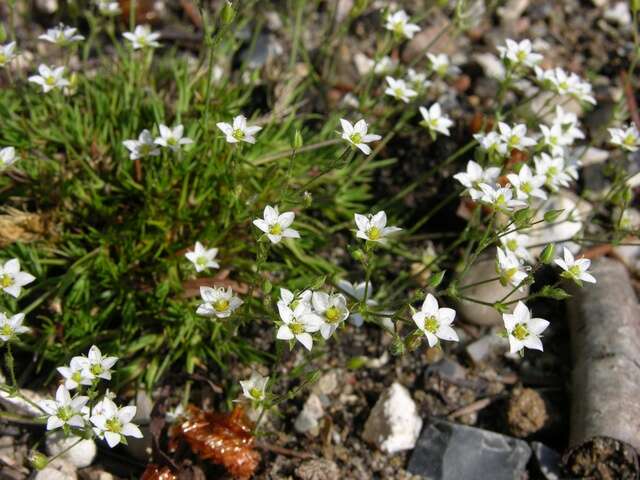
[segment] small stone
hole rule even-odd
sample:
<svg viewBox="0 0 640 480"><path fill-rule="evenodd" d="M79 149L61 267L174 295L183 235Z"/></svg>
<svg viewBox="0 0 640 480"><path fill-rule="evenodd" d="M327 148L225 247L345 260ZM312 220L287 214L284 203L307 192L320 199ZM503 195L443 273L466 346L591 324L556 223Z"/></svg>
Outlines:
<svg viewBox="0 0 640 480"><path fill-rule="evenodd" d="M605 150L600 149L593 147L589 147L584 154L581 159L582 165L586 166L605 163L610 156L610 152Z"/></svg>
<svg viewBox="0 0 640 480"><path fill-rule="evenodd" d="M433 418L425 428L411 456L407 469L410 473L423 476L431 480L463 480L511 480L524 478L526 466L531 455L531 450L526 442L493 432L439 420Z"/></svg>
<svg viewBox="0 0 640 480"><path fill-rule="evenodd" d="M458 302L458 312L467 322L478 325L502 325L503 321L502 316L495 308L466 300L462 300ZM493 303L500 300L513 291L512 285L503 286L498 280L484 283L465 289L463 295L484 302ZM491 257L487 257L478 261L472 266L464 277L460 286L462 287L494 278L498 276L495 266L495 259ZM529 287L525 286L523 291L517 295L525 297L529 294Z"/></svg>
<svg viewBox="0 0 640 480"><path fill-rule="evenodd" d="M458 381L466 379L466 369L457 362L445 358L438 362L427 367L425 371L426 376L436 375L446 380Z"/></svg>
<svg viewBox="0 0 640 480"><path fill-rule="evenodd" d="M554 450L539 442L532 442L531 447L535 457L538 468L540 472L546 480L560 480L563 476L561 465L561 455Z"/></svg>
<svg viewBox="0 0 640 480"><path fill-rule="evenodd" d="M618 2L611 8L609 8L604 12L603 17L610 22L615 23L621 26L627 26L631 24L632 20L631 13L628 6L627 2Z"/></svg>
<svg viewBox="0 0 640 480"><path fill-rule="evenodd" d="M47 454L52 457L57 455L66 450L60 457L66 460L77 468L83 468L89 466L95 458L97 451L96 443L90 439L85 439L76 444L80 438L76 436L71 436L65 437L64 433L60 431L56 431L47 436L45 443Z"/></svg>
<svg viewBox="0 0 640 480"><path fill-rule="evenodd" d="M382 393L372 410L365 424L364 431L362 436L364 440L375 445L383 451L389 453L393 453L414 448L422 427L422 420L417 411L416 405L407 389L395 381L386 391Z"/></svg>
<svg viewBox="0 0 640 480"><path fill-rule="evenodd" d="M325 459L313 459L303 462L295 471L296 477L302 480L337 480L341 478L339 469L335 462Z"/></svg>
<svg viewBox="0 0 640 480"><path fill-rule="evenodd" d="M58 0L36 0L35 5L36 5L36 9L43 13L50 15L58 11L59 7Z"/></svg>
<svg viewBox="0 0 640 480"><path fill-rule="evenodd" d="M500 59L495 55L491 53L478 53L472 57L482 68L485 74L489 77L496 79L500 79L504 78L505 73L505 69L504 65Z"/></svg>
<svg viewBox="0 0 640 480"><path fill-rule="evenodd" d="M77 480L76 468L69 462L61 458L57 458L49 463L47 467L42 470L38 471L33 480Z"/></svg>
<svg viewBox="0 0 640 480"><path fill-rule="evenodd" d="M498 8L498 14L501 19L503 24L513 25L522 15L528 7L530 0L508 0L506 4L502 7Z"/></svg>
<svg viewBox="0 0 640 480"><path fill-rule="evenodd" d="M548 418L545 402L538 392L529 388L515 388L509 400L507 412L507 420L511 433L518 437L523 438L537 432L543 428L547 422Z"/></svg>
<svg viewBox="0 0 640 480"><path fill-rule="evenodd" d="M315 393L311 393L305 403L302 410L294 422L294 427L297 432L302 433L308 433L316 437L319 433L319 421L324 415L324 408L321 399Z"/></svg>
<svg viewBox="0 0 640 480"><path fill-rule="evenodd" d="M475 365L479 365L487 362L489 359L504 355L508 348L508 341L497 334L497 330L481 337L467 346L465 350Z"/></svg>

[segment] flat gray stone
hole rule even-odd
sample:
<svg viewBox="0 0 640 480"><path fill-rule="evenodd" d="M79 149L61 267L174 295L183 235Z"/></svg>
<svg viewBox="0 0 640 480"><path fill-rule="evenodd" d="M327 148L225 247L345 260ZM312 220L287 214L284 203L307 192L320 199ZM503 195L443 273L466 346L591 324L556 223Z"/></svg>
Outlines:
<svg viewBox="0 0 640 480"><path fill-rule="evenodd" d="M410 459L407 470L414 475L420 475L430 480L518 480L524 477L526 466L531 455L531 449L524 441L493 432L435 419L431 419L424 428Z"/></svg>

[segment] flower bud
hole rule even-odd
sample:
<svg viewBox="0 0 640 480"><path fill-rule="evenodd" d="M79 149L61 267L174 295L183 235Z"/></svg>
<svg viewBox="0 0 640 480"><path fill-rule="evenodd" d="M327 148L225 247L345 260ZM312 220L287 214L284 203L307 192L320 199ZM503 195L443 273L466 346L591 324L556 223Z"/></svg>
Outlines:
<svg viewBox="0 0 640 480"><path fill-rule="evenodd" d="M549 264L552 262L554 255L555 251L555 247L554 244L548 244L544 249L541 254L540 257L540 261L544 264Z"/></svg>
<svg viewBox="0 0 640 480"><path fill-rule="evenodd" d="M221 17L223 24L228 25L232 23L235 16L235 11L231 2L227 1L224 6L221 13Z"/></svg>
<svg viewBox="0 0 640 480"><path fill-rule="evenodd" d="M393 341L390 347L391 354L395 356L403 355L405 352L405 345L404 341L401 336L396 336Z"/></svg>
<svg viewBox="0 0 640 480"><path fill-rule="evenodd" d="M300 149L303 145L303 138L299 130L296 130L294 134L292 145L292 149L296 150Z"/></svg>
<svg viewBox="0 0 640 480"><path fill-rule="evenodd" d="M7 38L7 34L3 24L0 24L0 43L4 43L5 42Z"/></svg>
<svg viewBox="0 0 640 480"><path fill-rule="evenodd" d="M357 250L352 251L352 257L357 261L361 261L363 260L365 256L364 252L360 249L355 249Z"/></svg>
<svg viewBox="0 0 640 480"><path fill-rule="evenodd" d="M313 201L312 193L305 191L303 195L303 203L305 208L308 208L312 205Z"/></svg>
<svg viewBox="0 0 640 480"><path fill-rule="evenodd" d="M48 466L49 462L48 457L43 454L39 452L35 452L30 458L30 462L35 470L42 470Z"/></svg>

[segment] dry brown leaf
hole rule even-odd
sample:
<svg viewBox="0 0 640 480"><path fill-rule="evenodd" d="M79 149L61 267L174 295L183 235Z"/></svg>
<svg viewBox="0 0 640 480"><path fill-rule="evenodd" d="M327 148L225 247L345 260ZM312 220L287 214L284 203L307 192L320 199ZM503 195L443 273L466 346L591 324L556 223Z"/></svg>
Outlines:
<svg viewBox="0 0 640 480"><path fill-rule="evenodd" d="M154 464L149 464L146 468L142 475L141 480L177 480L178 477L173 473L169 467L160 467Z"/></svg>

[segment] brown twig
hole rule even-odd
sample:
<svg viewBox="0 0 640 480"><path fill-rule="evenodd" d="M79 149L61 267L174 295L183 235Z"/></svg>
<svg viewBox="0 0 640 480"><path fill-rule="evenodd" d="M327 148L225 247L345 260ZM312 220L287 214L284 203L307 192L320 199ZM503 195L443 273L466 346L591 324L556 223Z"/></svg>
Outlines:
<svg viewBox="0 0 640 480"><path fill-rule="evenodd" d="M180 0L180 4L185 13L191 21L197 28L202 29L203 25L203 21L201 16L196 7L190 0Z"/></svg>
<svg viewBox="0 0 640 480"><path fill-rule="evenodd" d="M297 451L276 445L262 442L256 442L255 446L260 449L263 450L283 455L303 459L310 459L315 458L315 455L307 452L303 452Z"/></svg>
<svg viewBox="0 0 640 480"><path fill-rule="evenodd" d="M623 86L628 108L632 119L638 129L640 129L640 114L638 110L638 106L635 97L632 84L629 80L627 73L624 71L620 71L620 76Z"/></svg>
<svg viewBox="0 0 640 480"><path fill-rule="evenodd" d="M488 397L473 402L452 412L448 416L451 420L465 415L477 412L485 408L498 398L496 397Z"/></svg>
<svg viewBox="0 0 640 480"><path fill-rule="evenodd" d="M135 176L135 178L136 182L141 183L142 179L142 167L140 159L139 158L134 160Z"/></svg>

